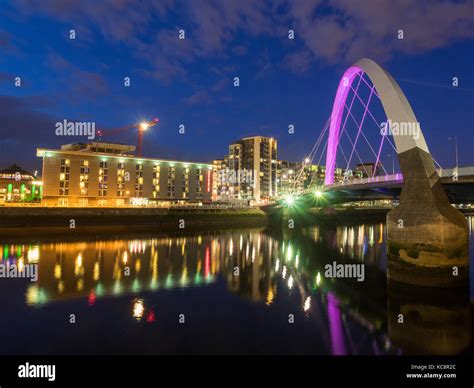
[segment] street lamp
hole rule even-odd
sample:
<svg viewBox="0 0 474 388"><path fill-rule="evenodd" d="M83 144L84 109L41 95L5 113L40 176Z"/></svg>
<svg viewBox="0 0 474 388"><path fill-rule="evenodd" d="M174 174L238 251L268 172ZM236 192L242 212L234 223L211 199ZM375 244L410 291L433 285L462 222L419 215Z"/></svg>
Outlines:
<svg viewBox="0 0 474 388"><path fill-rule="evenodd" d="M455 161L456 169L457 169L459 164L458 161L458 151L457 136L454 136L455 150ZM451 141L454 139L450 137L448 140Z"/></svg>
<svg viewBox="0 0 474 388"><path fill-rule="evenodd" d="M392 175L394 174L395 164L394 158L394 154L388 154L387 157L392 157Z"/></svg>

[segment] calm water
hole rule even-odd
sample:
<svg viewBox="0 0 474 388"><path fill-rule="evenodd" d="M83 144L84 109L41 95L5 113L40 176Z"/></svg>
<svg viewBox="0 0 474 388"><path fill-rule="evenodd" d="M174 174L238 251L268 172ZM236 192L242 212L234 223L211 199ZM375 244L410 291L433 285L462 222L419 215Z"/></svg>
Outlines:
<svg viewBox="0 0 474 388"><path fill-rule="evenodd" d="M378 224L331 227L312 227L291 234L260 229L252 229L174 236L153 235L106 237L83 241L45 240L16 243L0 240L1 260L22 266L29 263L38 263L39 277L37 282L21 279L0 279L0 301L2 308L0 327L3 334L0 354L243 354L388 354L421 353L450 354L471 351L471 299L467 291L456 294L447 290L440 299L437 295L419 296L417 292L388 292L386 284L385 226ZM335 260L339 263L365 263L365 282L358 282L354 279L325 279L323 266ZM469 219L471 234L471 263L474 257L472 232L474 221ZM407 317L403 327L396 320L400 311ZM74 313L75 323L69 323Z"/></svg>

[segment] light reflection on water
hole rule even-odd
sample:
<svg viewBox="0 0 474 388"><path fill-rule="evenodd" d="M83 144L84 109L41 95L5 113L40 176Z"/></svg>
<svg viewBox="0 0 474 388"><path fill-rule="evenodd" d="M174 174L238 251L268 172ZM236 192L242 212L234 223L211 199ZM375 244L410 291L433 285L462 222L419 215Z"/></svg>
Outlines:
<svg viewBox="0 0 474 388"><path fill-rule="evenodd" d="M326 348L314 352L334 354L386 353L395 354L404 350L391 343L387 325L387 296L385 286L385 227L383 223L364 225L351 225L325 228L314 226L292 234L259 230L225 231L221 233L170 237L147 237L81 242L53 242L33 244L3 244L0 255L1 261L19 264L39 264L39 282L26 284L25 303L32 308L45 308L50 305L84 299L91 308L101 302L105 304L111 297L127 297L129 316L139 323L156 324L156 308L151 301L151 294L167 291L191 290L215 285L222 280L229 295L238 295L240 302L236 302L236 309L240 308L238 304L247 301L267 309L275 308L301 315L308 321L314 321L314 335L319 335ZM324 265L335 260L366 263L368 280L360 285L353 279L327 279L324 275ZM470 216L469 224L471 240L474 227L474 219Z"/></svg>

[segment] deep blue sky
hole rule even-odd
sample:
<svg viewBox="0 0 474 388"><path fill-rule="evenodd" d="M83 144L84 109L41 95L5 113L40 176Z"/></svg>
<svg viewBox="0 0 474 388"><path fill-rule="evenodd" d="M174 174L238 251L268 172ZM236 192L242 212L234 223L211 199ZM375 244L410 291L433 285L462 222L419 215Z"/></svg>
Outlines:
<svg viewBox="0 0 474 388"><path fill-rule="evenodd" d="M60 144L86 140L75 138L58 138L54 133L54 122L65 119L96 122L101 129L127 126L146 118L159 117L160 125L145 135L144 156L180 158L205 161L225 155L229 142L244 136L258 134L277 137L279 143L279 157L299 161L311 148L330 113L338 82L346 67L361 57L370 57L388 69L404 90L420 122L431 152L444 167L454 164L454 147L447 137L458 136L461 165L474 165L474 119L474 1L423 1L411 2L392 0L344 0L259 1L118 1L18 0L0 4L0 168L15 162L29 169L39 169L40 161L35 155L35 147L56 147ZM129 131L107 139L136 144L136 132ZM124 76L131 76L132 87L123 87ZM459 88L450 87L453 76L459 77ZM186 135L178 135L179 123L186 125ZM178 40L178 29L185 29L186 40ZM16 75L22 78L22 88L13 86ZM295 40L287 39L288 28L295 30ZM295 124L296 134L288 135L288 124ZM235 88L232 83L235 76L240 77L240 87ZM404 29L404 40L397 40L398 29ZM76 30L76 40L69 39L69 29Z"/></svg>

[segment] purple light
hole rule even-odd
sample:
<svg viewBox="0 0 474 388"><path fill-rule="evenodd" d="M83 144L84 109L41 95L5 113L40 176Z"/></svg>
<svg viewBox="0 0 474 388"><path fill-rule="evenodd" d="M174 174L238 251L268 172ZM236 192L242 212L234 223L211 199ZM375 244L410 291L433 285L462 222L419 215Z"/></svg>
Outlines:
<svg viewBox="0 0 474 388"><path fill-rule="evenodd" d="M352 66L347 69L340 81L335 98L331 115L326 161L325 185L329 185L334 183L334 174L339 137L343 112L348 93L351 88L353 82L357 75L363 72L361 68L357 66Z"/></svg>
<svg viewBox="0 0 474 388"><path fill-rule="evenodd" d="M329 323L330 327L330 331L332 348L332 355L345 355L347 354L344 342L344 338L341 319L341 314L338 302L336 297L332 293L328 293L327 295Z"/></svg>

